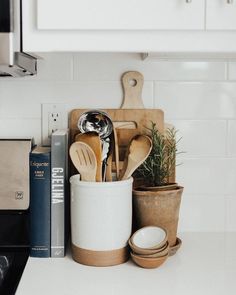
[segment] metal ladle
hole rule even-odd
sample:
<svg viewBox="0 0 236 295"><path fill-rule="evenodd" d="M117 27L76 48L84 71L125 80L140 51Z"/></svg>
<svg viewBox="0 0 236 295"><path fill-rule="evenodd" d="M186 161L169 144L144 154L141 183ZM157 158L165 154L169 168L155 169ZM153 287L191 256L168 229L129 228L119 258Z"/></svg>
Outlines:
<svg viewBox="0 0 236 295"><path fill-rule="evenodd" d="M82 114L78 121L78 125L79 130L83 133L94 131L97 132L102 139L109 137L113 130L113 125L111 120L109 116L105 112L97 110L92 110L86 112Z"/></svg>
<svg viewBox="0 0 236 295"><path fill-rule="evenodd" d="M98 133L102 141L103 148L102 149L102 161L103 165L102 172L102 177L103 181L105 179L106 167L107 157L110 146L110 141L109 137L111 134L113 130L113 125L112 121L109 116L105 112L98 110L92 110L86 112L82 114L78 121L77 125L79 129L82 133L90 132L94 132Z"/></svg>

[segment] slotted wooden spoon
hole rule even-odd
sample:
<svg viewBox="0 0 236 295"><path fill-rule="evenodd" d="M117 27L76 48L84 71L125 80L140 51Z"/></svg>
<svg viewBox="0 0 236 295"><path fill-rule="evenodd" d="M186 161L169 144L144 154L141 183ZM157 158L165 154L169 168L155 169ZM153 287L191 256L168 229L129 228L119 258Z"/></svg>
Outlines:
<svg viewBox="0 0 236 295"><path fill-rule="evenodd" d="M122 171L120 177L120 179L128 179L139 166L146 160L150 153L152 148L152 141L149 136L143 135L136 135L131 141L129 146L127 152Z"/></svg>
<svg viewBox="0 0 236 295"><path fill-rule="evenodd" d="M75 141L78 141L83 142L89 145L93 151L94 151L97 163L96 180L97 182L101 182L102 180L102 146L101 142L100 137L97 132L88 132L86 133L81 133L76 135L75 137Z"/></svg>
<svg viewBox="0 0 236 295"><path fill-rule="evenodd" d="M86 181L95 181L96 177L97 165L96 157L94 152L89 145L83 142L74 142L70 147L69 153L71 158L72 162L80 174L81 176L81 180Z"/></svg>

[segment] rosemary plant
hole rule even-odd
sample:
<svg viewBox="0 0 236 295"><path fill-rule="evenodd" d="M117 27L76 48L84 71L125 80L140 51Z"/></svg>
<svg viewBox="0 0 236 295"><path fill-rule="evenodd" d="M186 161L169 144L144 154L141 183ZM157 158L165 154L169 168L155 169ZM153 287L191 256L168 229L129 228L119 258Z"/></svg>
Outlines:
<svg viewBox="0 0 236 295"><path fill-rule="evenodd" d="M181 138L177 139L176 137L177 131L175 128L168 128L165 132L165 134L161 134L158 130L155 123L151 121L151 128L147 128L149 131L149 136L151 137L153 144L152 150L149 156L146 160L138 169L138 174L144 178L148 185L153 187L156 186L161 186L169 184L168 179L173 175L175 171L176 161L176 155L180 153L177 152L177 146Z"/></svg>

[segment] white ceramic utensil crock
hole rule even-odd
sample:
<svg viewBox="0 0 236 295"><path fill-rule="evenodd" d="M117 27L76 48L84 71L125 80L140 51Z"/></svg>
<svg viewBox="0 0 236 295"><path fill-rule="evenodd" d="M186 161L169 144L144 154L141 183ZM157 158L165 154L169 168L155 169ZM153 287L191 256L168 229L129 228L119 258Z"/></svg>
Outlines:
<svg viewBox="0 0 236 295"><path fill-rule="evenodd" d="M109 182L90 182L80 181L79 175L75 175L70 178L71 188L71 224L72 246L72 255L75 261L83 264L97 266L106 266L119 264L128 260L128 248L127 243L131 234L132 220L132 187L133 177L126 180Z"/></svg>

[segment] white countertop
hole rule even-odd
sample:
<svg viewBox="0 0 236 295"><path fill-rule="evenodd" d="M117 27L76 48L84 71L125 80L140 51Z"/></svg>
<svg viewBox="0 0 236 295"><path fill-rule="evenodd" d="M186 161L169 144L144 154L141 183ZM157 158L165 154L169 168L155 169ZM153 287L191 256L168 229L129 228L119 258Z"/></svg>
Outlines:
<svg viewBox="0 0 236 295"><path fill-rule="evenodd" d="M131 261L121 265L110 267L93 267L81 265L73 261L69 254L64 258L51 258L47 259L37 258L29 258L28 262L17 290L16 295L74 295L78 294L85 295L129 295L133 294L138 295L152 295L156 294L165 295L224 295L236 295L236 233L184 233L179 235L183 242L182 246L175 256L170 257L160 268L154 269L143 269L137 266Z"/></svg>

